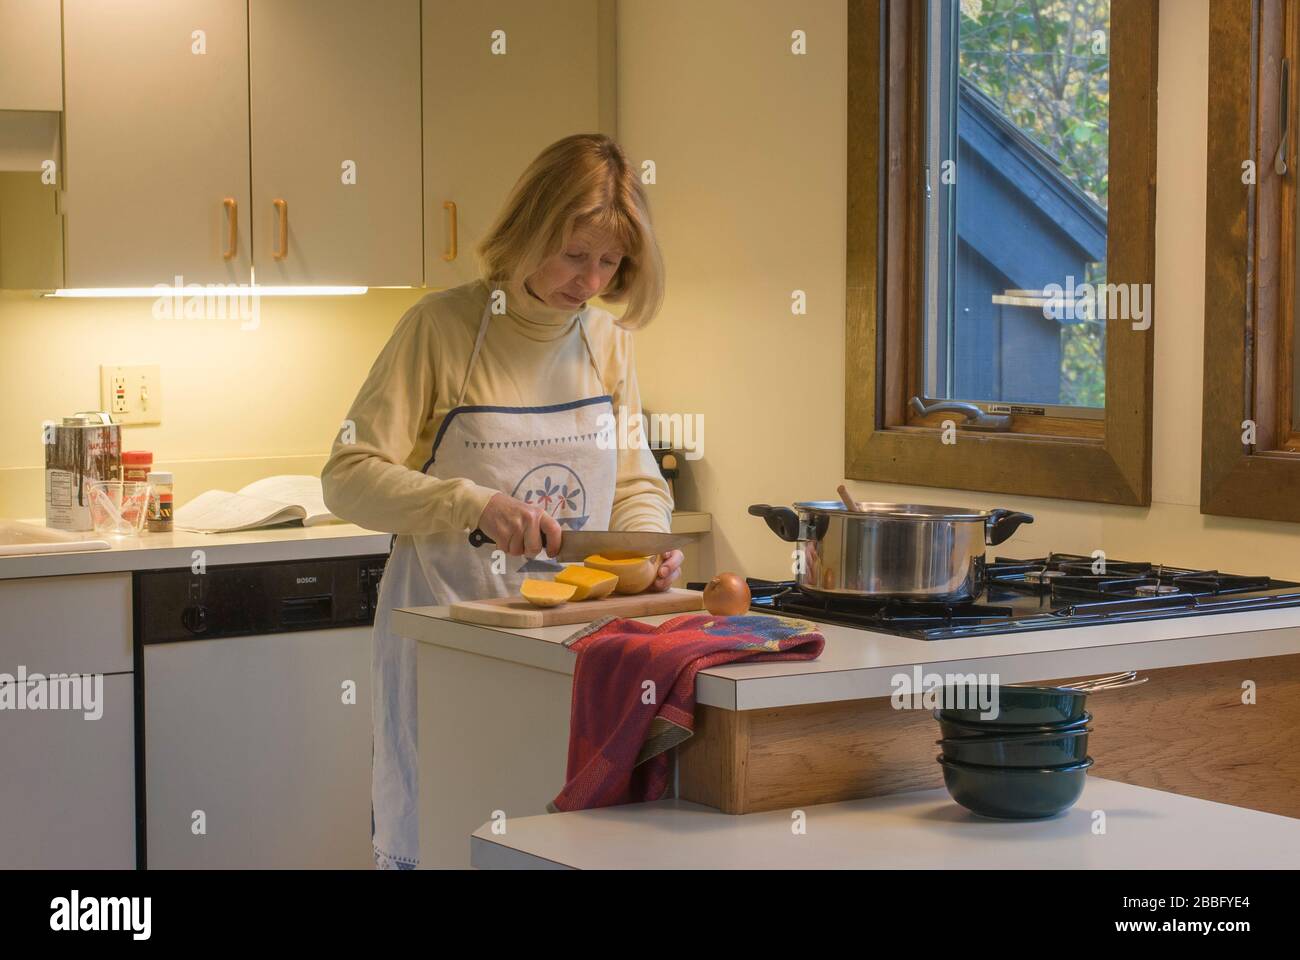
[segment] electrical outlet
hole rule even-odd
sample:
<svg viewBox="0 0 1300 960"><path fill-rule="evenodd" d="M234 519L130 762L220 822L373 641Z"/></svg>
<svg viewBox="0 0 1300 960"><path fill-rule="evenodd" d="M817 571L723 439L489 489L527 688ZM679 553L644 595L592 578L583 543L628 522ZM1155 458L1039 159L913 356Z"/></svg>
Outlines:
<svg viewBox="0 0 1300 960"><path fill-rule="evenodd" d="M101 375L101 408L111 413L116 423L124 424L161 424L162 402L160 384L160 367L156 365L130 366L113 366L105 365L100 367Z"/></svg>
<svg viewBox="0 0 1300 960"><path fill-rule="evenodd" d="M128 414L128 404L126 394L126 377L120 374L113 374L110 378L110 399L108 409L112 414Z"/></svg>

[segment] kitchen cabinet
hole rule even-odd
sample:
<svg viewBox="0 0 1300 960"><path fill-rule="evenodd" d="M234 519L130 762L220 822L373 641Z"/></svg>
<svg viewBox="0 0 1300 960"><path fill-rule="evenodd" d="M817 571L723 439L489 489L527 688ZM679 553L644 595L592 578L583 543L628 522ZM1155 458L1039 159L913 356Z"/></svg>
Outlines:
<svg viewBox="0 0 1300 960"><path fill-rule="evenodd" d="M86 0L66 0L64 14L66 287L150 286L161 283L250 283L301 285L452 286L477 276L474 251L522 170L541 149L566 134L614 129L614 0L493 0L393 0L364 6L339 0L187 0L186 4L145 0L123 7Z"/></svg>
<svg viewBox="0 0 1300 960"><path fill-rule="evenodd" d="M613 5L605 0L494 0L423 0L423 60L425 283L433 288L457 285L478 276L474 249L490 227L509 192L530 161L547 145L569 134L602 131L613 134Z"/></svg>
<svg viewBox="0 0 1300 960"><path fill-rule="evenodd" d="M420 0L389 0L362 5L349 0L260 0L249 6L249 46L253 212L253 253L257 282L268 284L358 284L376 286L419 286L422 282L420 52Z"/></svg>
<svg viewBox="0 0 1300 960"><path fill-rule="evenodd" d="M0 0L0 289L44 289L62 286L63 270L62 218L58 210L56 180L47 176L45 165L60 158L59 131L63 99L60 6L58 0Z"/></svg>
<svg viewBox="0 0 1300 960"><path fill-rule="evenodd" d="M130 4L103 3L98 0L64 0L66 203L66 285L75 287L170 285L179 274L185 283L248 283L251 268L247 0L139 0Z"/></svg>
<svg viewBox="0 0 1300 960"><path fill-rule="evenodd" d="M0 684L6 708L0 711L0 868L132 869L135 865L134 676L132 670L131 576L127 573L0 581ZM52 674L98 674L103 681L96 707L83 700L80 709L10 709L19 696L28 704L51 702ZM41 674L43 679L19 680L22 675Z"/></svg>
<svg viewBox="0 0 1300 960"><path fill-rule="evenodd" d="M63 98L59 0L0 0L0 110L57 112L63 110Z"/></svg>
<svg viewBox="0 0 1300 960"><path fill-rule="evenodd" d="M0 111L0 289L52 289L63 285L63 220L58 208L57 181L44 175L45 163L59 159L60 114L52 111Z"/></svg>

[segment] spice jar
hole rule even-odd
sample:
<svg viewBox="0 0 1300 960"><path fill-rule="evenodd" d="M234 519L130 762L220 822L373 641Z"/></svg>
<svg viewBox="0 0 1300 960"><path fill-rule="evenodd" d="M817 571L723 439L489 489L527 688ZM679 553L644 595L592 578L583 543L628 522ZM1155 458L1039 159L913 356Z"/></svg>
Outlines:
<svg viewBox="0 0 1300 960"><path fill-rule="evenodd" d="M145 483L152 468L153 460L152 451L123 451L122 458L123 481L129 483L134 482Z"/></svg>
<svg viewBox="0 0 1300 960"><path fill-rule="evenodd" d="M169 532L173 530L173 488L174 478L171 472L153 471L148 473L147 480L152 487L147 525L150 532Z"/></svg>

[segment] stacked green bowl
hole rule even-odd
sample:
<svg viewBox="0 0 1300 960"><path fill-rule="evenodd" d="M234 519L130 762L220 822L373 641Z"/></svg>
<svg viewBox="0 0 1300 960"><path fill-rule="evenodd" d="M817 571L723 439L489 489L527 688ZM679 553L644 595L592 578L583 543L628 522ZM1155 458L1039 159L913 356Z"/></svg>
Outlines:
<svg viewBox="0 0 1300 960"><path fill-rule="evenodd" d="M1094 762L1087 752L1090 716L1085 710L1086 693L1062 688L993 686L981 688L997 710L976 707L975 688L965 688L960 699L955 695L958 688L946 687L943 703L970 705L945 707L934 712L942 733L940 762L946 787L955 802L983 817L1020 820L1052 817L1070 808L1082 793L1088 769Z"/></svg>

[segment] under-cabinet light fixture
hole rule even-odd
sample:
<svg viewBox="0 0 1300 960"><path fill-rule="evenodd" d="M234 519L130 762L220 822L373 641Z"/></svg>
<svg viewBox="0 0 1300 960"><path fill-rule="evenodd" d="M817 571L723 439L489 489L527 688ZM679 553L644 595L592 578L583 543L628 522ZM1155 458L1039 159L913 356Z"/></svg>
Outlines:
<svg viewBox="0 0 1300 960"><path fill-rule="evenodd" d="M119 287L93 288L64 288L45 293L43 297L60 298L144 298L206 296L217 296L300 297L361 295L367 293L368 286L342 286L336 285L306 286L234 285L191 286Z"/></svg>

